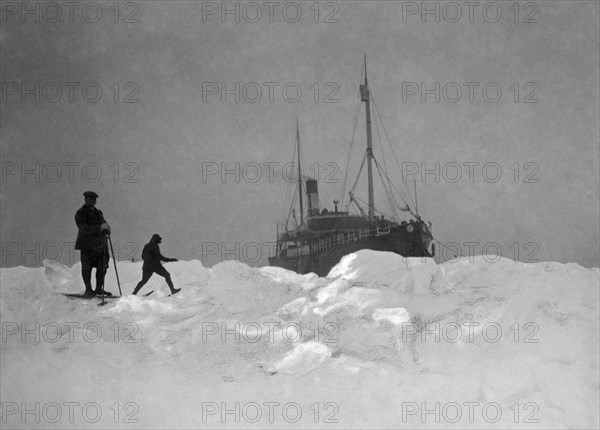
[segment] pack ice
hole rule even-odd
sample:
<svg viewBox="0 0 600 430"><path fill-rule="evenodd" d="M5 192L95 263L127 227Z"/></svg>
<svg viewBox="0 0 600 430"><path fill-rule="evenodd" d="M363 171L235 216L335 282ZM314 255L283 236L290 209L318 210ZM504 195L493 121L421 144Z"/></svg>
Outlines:
<svg viewBox="0 0 600 430"><path fill-rule="evenodd" d="M389 253L362 251L346 256L325 278L298 274L274 267L252 268L238 262L223 262L208 269L196 260L168 265L175 285L183 290L170 298L163 279L155 275L139 294L155 290L149 297L130 295L141 276L141 263L117 263L124 296L99 307L100 299L72 300L59 293L83 292L79 263L71 268L47 260L41 268L0 268L2 337L1 352L1 420L3 428L496 428L599 428L599 269L551 262L525 264L502 258L473 257L437 264L431 259L405 258ZM112 264L106 279L106 290L119 294Z"/></svg>

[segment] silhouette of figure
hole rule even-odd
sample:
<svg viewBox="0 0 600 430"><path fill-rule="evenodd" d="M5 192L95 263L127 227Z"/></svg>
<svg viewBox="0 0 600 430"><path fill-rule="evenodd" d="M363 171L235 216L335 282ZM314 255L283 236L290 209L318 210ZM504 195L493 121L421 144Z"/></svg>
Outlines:
<svg viewBox="0 0 600 430"><path fill-rule="evenodd" d="M75 221L78 229L78 233L75 245L75 250L80 250L81 270L82 276L85 286L85 296L101 295L103 291L105 274L109 263L109 257L107 237L110 233L110 227L106 222L101 211L95 207L98 194L92 191L87 191L83 193L85 200L85 204L75 213ZM91 273L93 268L96 268L96 291L93 290L91 284ZM105 295L111 295L110 293L104 292Z"/></svg>
<svg viewBox="0 0 600 430"><path fill-rule="evenodd" d="M167 258L161 255L160 250L158 245L162 242L162 238L158 234L154 234L149 242L144 246L142 254L143 263L142 272L143 270L142 280L138 283L133 292L135 296L139 291L148 281L154 273L164 277L171 291L171 294L175 294L181 290L174 288L169 272L162 266L161 261L168 262L174 262L178 260L174 258Z"/></svg>

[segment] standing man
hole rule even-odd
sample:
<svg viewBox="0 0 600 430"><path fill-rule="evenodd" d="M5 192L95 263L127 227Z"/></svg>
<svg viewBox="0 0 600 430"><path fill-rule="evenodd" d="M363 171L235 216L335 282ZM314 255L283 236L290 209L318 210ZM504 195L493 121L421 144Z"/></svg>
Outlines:
<svg viewBox="0 0 600 430"><path fill-rule="evenodd" d="M158 234L154 234L151 239L150 242L145 245L142 252L142 258L144 262L142 267L143 273L142 280L138 283L133 292L135 296L139 291L148 281L154 272L155 273L163 277L164 277L171 291L171 294L175 294L181 290L174 288L169 272L162 266L161 261L168 262L174 262L178 260L174 258L167 258L161 255L158 244L161 244L162 239Z"/></svg>
<svg viewBox="0 0 600 430"><path fill-rule="evenodd" d="M107 237L110 233L110 227L106 222L101 211L95 207L98 194L92 191L87 191L83 193L85 200L85 204L75 213L75 220L78 230L75 249L81 251L82 276L85 286L85 296L101 295L103 292L104 280L109 261L109 257ZM91 276L92 268L96 268L96 291L92 290L91 281ZM104 292L105 295L111 295L110 293Z"/></svg>

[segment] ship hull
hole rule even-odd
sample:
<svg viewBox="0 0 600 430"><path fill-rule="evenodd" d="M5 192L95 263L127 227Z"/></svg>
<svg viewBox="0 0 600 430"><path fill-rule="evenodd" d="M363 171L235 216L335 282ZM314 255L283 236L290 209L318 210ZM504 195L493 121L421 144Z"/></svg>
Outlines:
<svg viewBox="0 0 600 430"><path fill-rule="evenodd" d="M339 263L343 256L365 249L380 251L393 252L406 257L432 257L434 253L427 250L432 239L430 233L420 230L410 232L403 226L398 226L383 234L375 235L352 241L325 239L311 244L310 251L302 255L289 256L282 253L274 257L269 258L270 265L284 268L302 274L313 272L320 276L326 276L332 267ZM328 244L323 247L323 243Z"/></svg>

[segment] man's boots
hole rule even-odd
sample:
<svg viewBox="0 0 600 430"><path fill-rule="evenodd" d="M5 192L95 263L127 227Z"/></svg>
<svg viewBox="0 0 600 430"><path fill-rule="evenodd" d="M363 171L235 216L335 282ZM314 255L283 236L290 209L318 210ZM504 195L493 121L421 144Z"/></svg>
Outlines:
<svg viewBox="0 0 600 430"><path fill-rule="evenodd" d="M96 288L96 290L92 293L98 296L100 296L104 294L104 296L112 296L112 293L104 291L103 288Z"/></svg>
<svg viewBox="0 0 600 430"><path fill-rule="evenodd" d="M132 294L134 295L138 295L137 294L141 288L143 286L139 284L141 283L138 283L135 288Z"/></svg>

